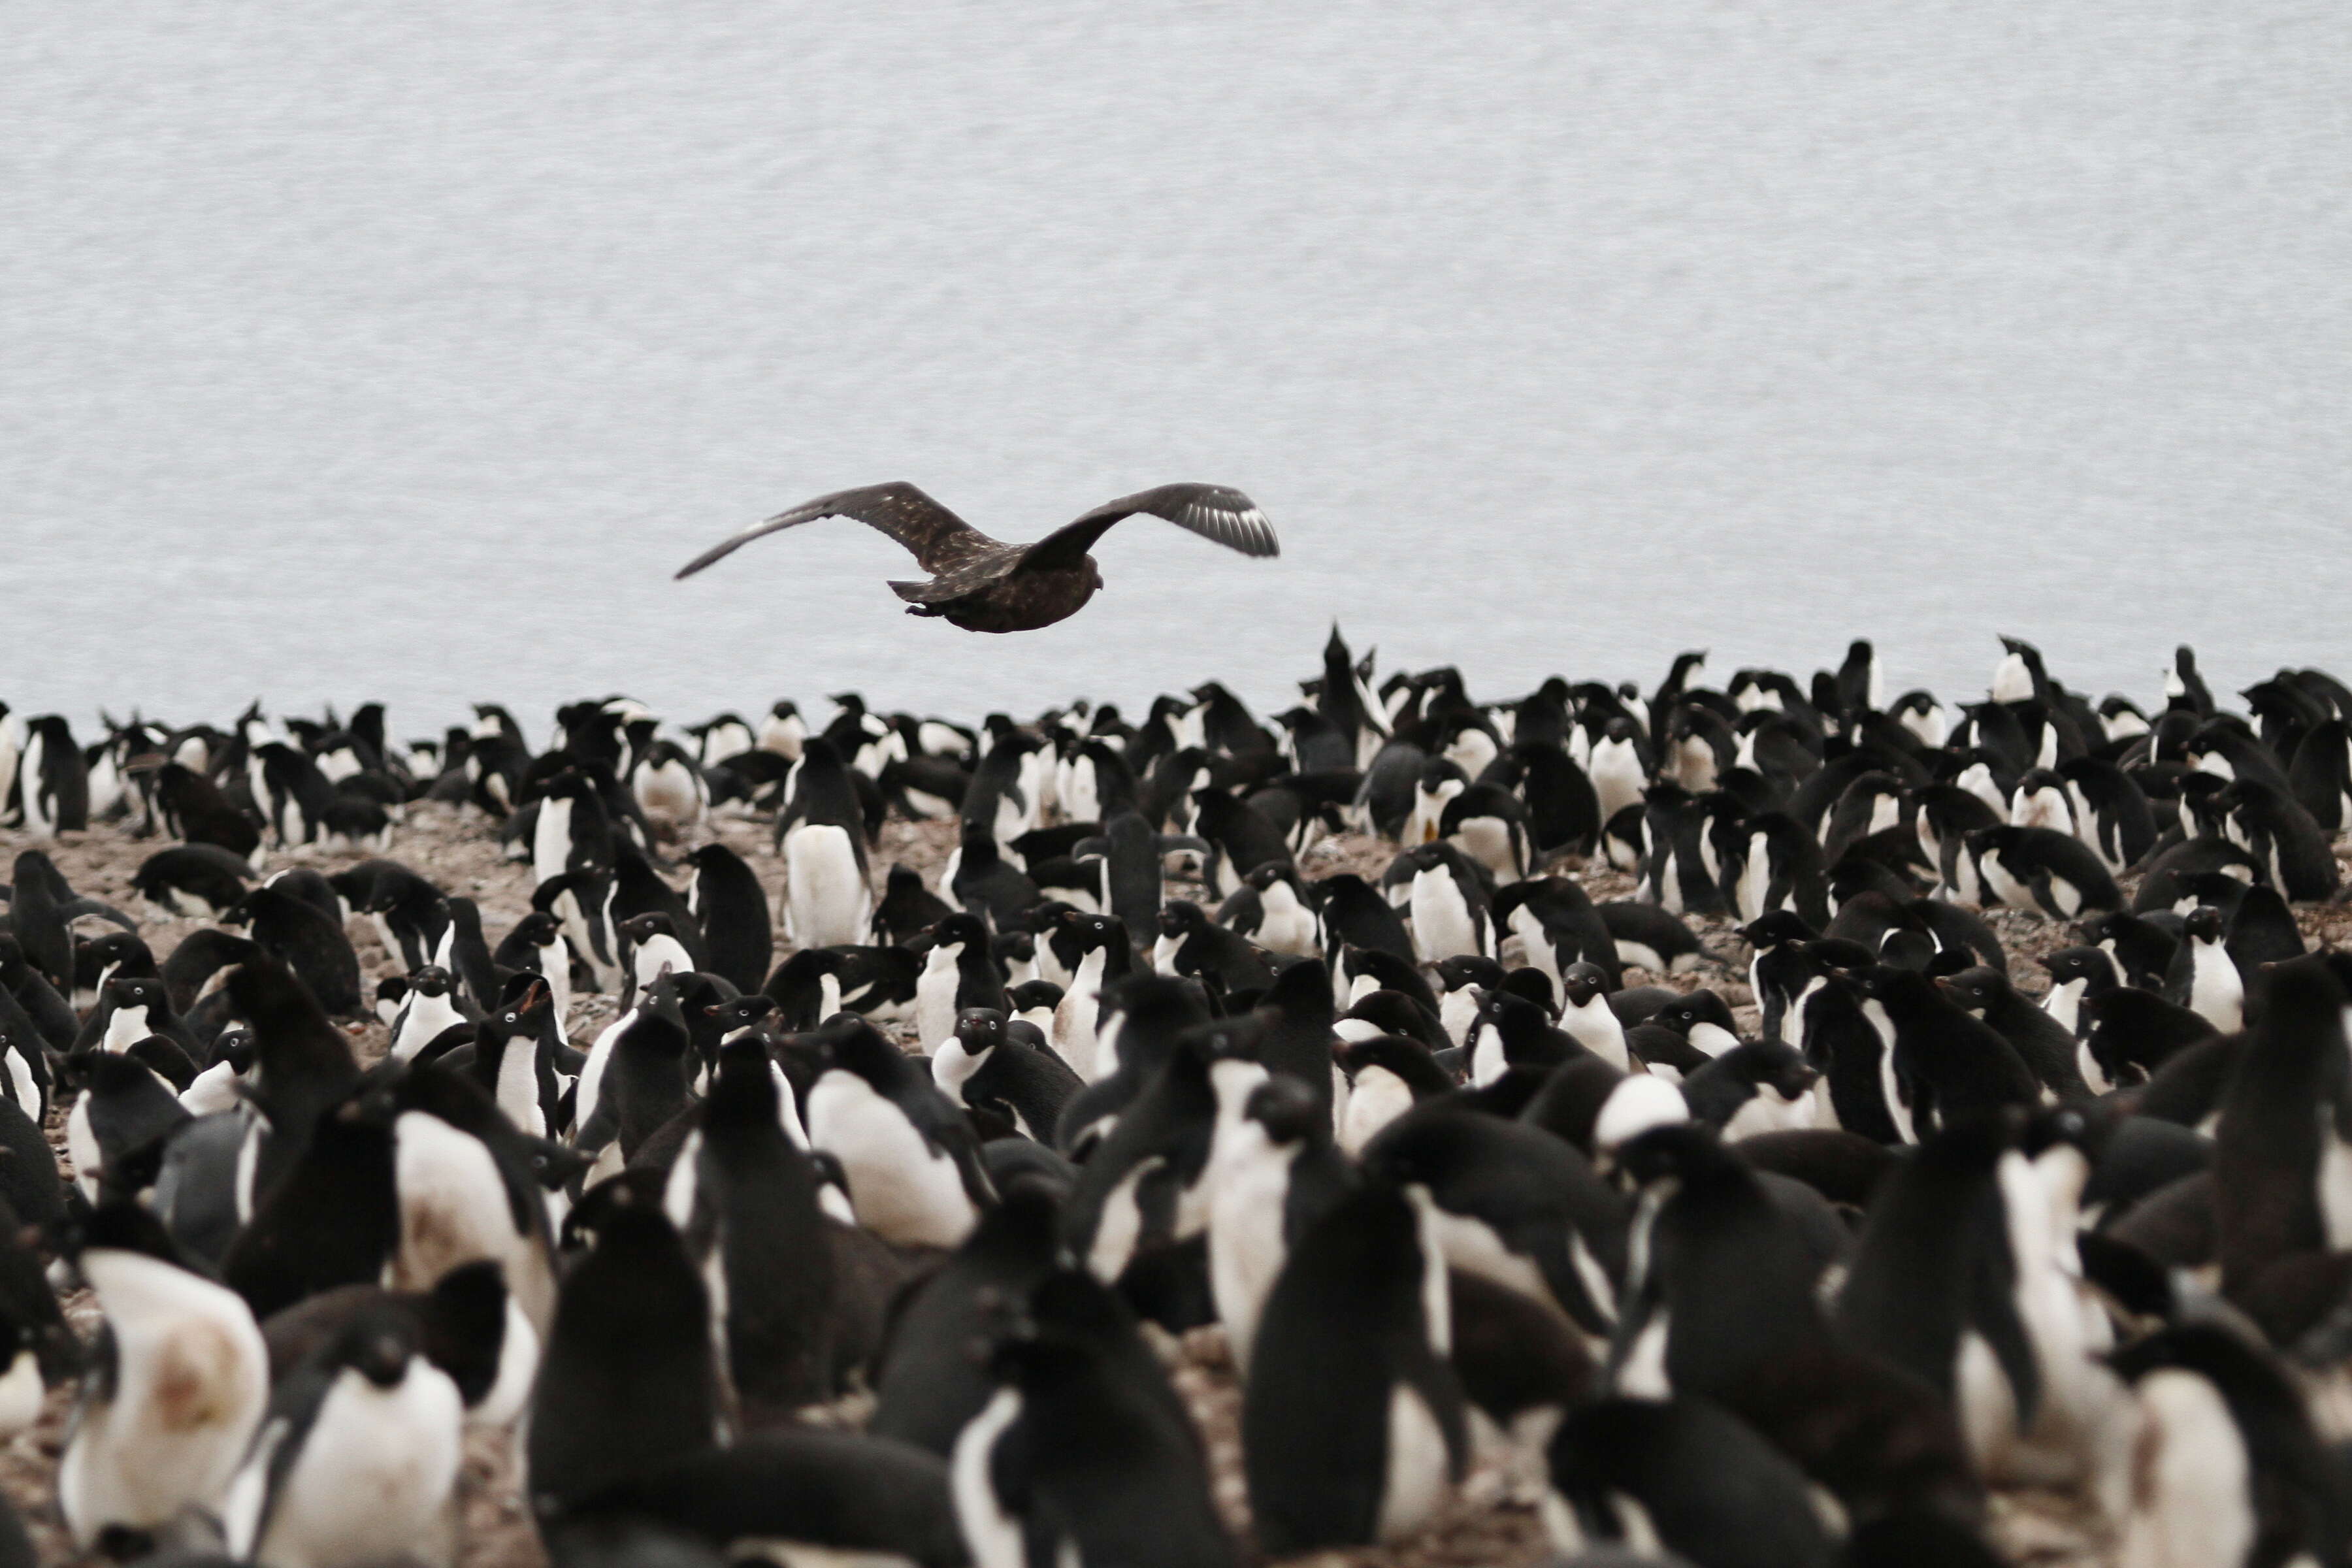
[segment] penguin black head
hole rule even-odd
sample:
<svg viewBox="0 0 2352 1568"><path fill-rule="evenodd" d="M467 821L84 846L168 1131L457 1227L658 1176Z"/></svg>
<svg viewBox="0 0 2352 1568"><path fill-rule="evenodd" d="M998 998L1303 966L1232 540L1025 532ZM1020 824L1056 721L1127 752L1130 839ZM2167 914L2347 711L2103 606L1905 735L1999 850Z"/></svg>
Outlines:
<svg viewBox="0 0 2352 1568"><path fill-rule="evenodd" d="M1435 972L1444 991L1452 993L1473 984L1491 989L1499 988L1506 979L1502 965L1492 959L1478 955L1463 954L1447 958L1437 963Z"/></svg>
<svg viewBox="0 0 2352 1568"><path fill-rule="evenodd" d="M163 1007L166 1003L166 991L162 980L154 977L119 977L107 982L106 993L118 1007L145 1006L152 1009Z"/></svg>
<svg viewBox="0 0 2352 1568"><path fill-rule="evenodd" d="M1702 988L1689 993L1664 1005L1653 1014L1651 1021L1657 1022L1685 1035L1698 1024L1713 1024L1736 1036L1737 1027L1728 1005L1720 994L1710 989Z"/></svg>
<svg viewBox="0 0 2352 1568"><path fill-rule="evenodd" d="M1965 1010L1980 1014L2002 1001L2013 993L2006 975L1990 966L1977 965L1937 980L1937 988L1949 999Z"/></svg>
<svg viewBox="0 0 2352 1568"><path fill-rule="evenodd" d="M446 997L452 990L452 977L446 970L436 965L425 965L413 972L408 978L409 988L418 994L429 998Z"/></svg>
<svg viewBox="0 0 2352 1568"><path fill-rule="evenodd" d="M2182 928L2185 938L2208 943L2218 942L2223 939L2226 928L2223 911L2209 905L2201 905L2185 916Z"/></svg>
<svg viewBox="0 0 2352 1568"><path fill-rule="evenodd" d="M1049 981L1033 980L1011 988L1007 993L1008 1000L1015 1012L1027 1012L1039 1009L1051 1009L1058 1005L1065 994L1064 988Z"/></svg>
<svg viewBox="0 0 2352 1568"><path fill-rule="evenodd" d="M253 1067L257 1047L252 1031L242 1024L224 1027L212 1043L212 1064L227 1064L233 1073L244 1074Z"/></svg>
<svg viewBox="0 0 2352 1568"><path fill-rule="evenodd" d="M404 1379L411 1360L420 1350L421 1330L413 1310L402 1303L378 1299L364 1303L332 1342L326 1354L328 1365L351 1369L379 1388L391 1389Z"/></svg>
<svg viewBox="0 0 2352 1568"><path fill-rule="evenodd" d="M535 909L519 921L513 930L512 935L533 947L548 946L561 931L561 923L551 912Z"/></svg>
<svg viewBox="0 0 2352 1568"><path fill-rule="evenodd" d="M1508 972L1501 980L1500 990L1521 997L1541 1007L1547 1016L1556 1017L1560 1010L1551 981L1545 972L1531 966Z"/></svg>
<svg viewBox="0 0 2352 1568"><path fill-rule="evenodd" d="M1289 863L1276 860L1265 862L1253 869L1244 879L1247 885L1262 893L1278 882L1289 882L1296 889L1297 882L1297 872Z"/></svg>
<svg viewBox="0 0 2352 1568"><path fill-rule="evenodd" d="M2097 979L2102 976L2112 978L2114 973L2113 963L2104 951L2091 947L2074 947L2059 950L2043 956L2037 961L2051 974L2053 985L2062 985L2074 981Z"/></svg>
<svg viewBox="0 0 2352 1568"><path fill-rule="evenodd" d="M941 919L931 927L928 934L930 946L936 948L961 944L967 947L977 946L982 952L989 949L990 936L986 924L978 915L959 911Z"/></svg>
<svg viewBox="0 0 2352 1568"><path fill-rule="evenodd" d="M1328 1122L1328 1115L1307 1087L1286 1074L1276 1074L1253 1090L1244 1107L1244 1117L1262 1125L1269 1142L1278 1146L1303 1142L1320 1126Z"/></svg>
<svg viewBox="0 0 2352 1568"><path fill-rule="evenodd" d="M1911 1000L1933 994L1933 983L1916 972L1881 963L1871 963L1847 971L1848 981L1856 994L1864 998L1884 1002L1890 999Z"/></svg>
<svg viewBox="0 0 2352 1568"><path fill-rule="evenodd" d="M1670 1180L1688 1181L1736 1163L1736 1157L1725 1151L1713 1129L1700 1121L1668 1122L1649 1128L1620 1146L1616 1158L1617 1168L1625 1179L1640 1188Z"/></svg>
<svg viewBox="0 0 2352 1568"><path fill-rule="evenodd" d="M1609 985L1607 975L1599 966L1586 961L1579 961L1562 973L1561 994L1564 1005L1580 1008L1590 1005L1607 992Z"/></svg>
<svg viewBox="0 0 2352 1568"><path fill-rule="evenodd" d="M1820 935L1802 918L1792 911L1782 910L1769 911L1737 931L1738 935L1759 952L1767 951L1789 942L1811 942Z"/></svg>
<svg viewBox="0 0 2352 1568"><path fill-rule="evenodd" d="M642 945L656 936L677 937L676 924L667 914L656 910L640 914L622 922L619 929L634 942Z"/></svg>
<svg viewBox="0 0 2352 1568"><path fill-rule="evenodd" d="M1181 939L1206 928L1210 923L1207 916L1199 905L1187 900L1176 900L1164 904L1159 913L1159 927L1162 935L1171 939Z"/></svg>
<svg viewBox="0 0 2352 1568"><path fill-rule="evenodd" d="M499 1025L512 1031L527 1031L535 1027L552 1004L551 993L543 978L530 972L519 972L509 976L504 984L498 1010ZM445 974L445 986L449 983Z"/></svg>
<svg viewBox="0 0 2352 1568"><path fill-rule="evenodd" d="M708 1005L703 1010L704 1015L730 1030L753 1026L776 1009L772 999L760 993L752 993Z"/></svg>
<svg viewBox="0 0 2352 1568"><path fill-rule="evenodd" d="M1004 1013L993 1008L975 1005L959 1011L953 1028L954 1037L971 1057L976 1058L1003 1043L1006 1037L1007 1021Z"/></svg>

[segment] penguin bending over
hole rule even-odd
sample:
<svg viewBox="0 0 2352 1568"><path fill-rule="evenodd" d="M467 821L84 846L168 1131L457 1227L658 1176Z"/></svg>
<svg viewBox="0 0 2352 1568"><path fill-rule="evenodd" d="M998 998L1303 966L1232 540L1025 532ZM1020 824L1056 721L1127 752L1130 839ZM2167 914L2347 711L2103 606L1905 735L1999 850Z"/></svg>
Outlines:
<svg viewBox="0 0 2352 1568"><path fill-rule="evenodd" d="M170 1521L184 1507L215 1508L235 1475L269 1397L268 1353L250 1309L236 1293L183 1267L159 1220L132 1201L117 1199L100 1205L84 1226L74 1265L94 1291L106 1323L58 1468L58 1508L78 1547L88 1552L111 1531L148 1532Z"/></svg>

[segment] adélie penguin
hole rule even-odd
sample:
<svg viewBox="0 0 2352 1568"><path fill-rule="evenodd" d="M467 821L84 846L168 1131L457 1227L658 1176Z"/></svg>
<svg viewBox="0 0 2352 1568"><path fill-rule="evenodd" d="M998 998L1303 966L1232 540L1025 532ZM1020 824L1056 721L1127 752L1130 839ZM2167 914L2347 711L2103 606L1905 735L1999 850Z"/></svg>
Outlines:
<svg viewBox="0 0 2352 1568"><path fill-rule="evenodd" d="M985 1310L1026 1300L1032 1289L1054 1268L1058 1250L1058 1198L1050 1184L1035 1177L1009 1180L1000 1205L983 1215L965 1242L896 1307L892 1331L875 1381L877 1403L867 1429L876 1435L909 1442L946 1458L952 1450L958 1436L992 1399L995 1384L986 1363L972 1354L972 1335Z"/></svg>
<svg viewBox="0 0 2352 1568"><path fill-rule="evenodd" d="M1260 1316L1242 1412L1244 1466L1257 1536L1269 1554L1280 1556L1393 1539L1421 1527L1445 1502L1462 1474L1469 1444L1461 1386L1450 1361L1451 1324L1445 1259L1429 1232L1426 1198L1376 1179L1335 1204L1294 1245Z"/></svg>
<svg viewBox="0 0 2352 1568"><path fill-rule="evenodd" d="M534 1387L524 1447L528 1496L541 1527L603 1490L709 1447L719 1436L719 1390L705 1286L652 1185L625 1175L590 1189L566 1219L567 1233L591 1244L565 1278Z"/></svg>
<svg viewBox="0 0 2352 1568"><path fill-rule="evenodd" d="M953 1100L968 1107L993 1109L1006 1114L1023 1136L1050 1143L1066 1106L1084 1085L1076 1073L1050 1050L1022 1043L1011 1034L1011 1023L1002 1012L985 1006L960 1011L951 1037L937 1047L930 1060L934 1082Z"/></svg>
<svg viewBox="0 0 2352 1568"><path fill-rule="evenodd" d="M1250 1087L1238 1117L1220 1120L1212 1150L1207 1223L1210 1284L1236 1371L1246 1381L1259 1313L1295 1243L1354 1185L1354 1171L1332 1143L1329 1112L1306 1084L1280 1073Z"/></svg>
<svg viewBox="0 0 2352 1568"><path fill-rule="evenodd" d="M977 1568L1225 1568L1236 1555L1212 1499L1202 1445L1189 1415L1138 1334L1132 1315L1111 1289L1083 1270L1065 1268L1041 1280L996 1341L990 1363L999 1386L989 1403L961 1432L952 1455L951 1481L957 1514Z"/></svg>
<svg viewBox="0 0 2352 1568"><path fill-rule="evenodd" d="M159 1220L134 1202L115 1199L98 1207L82 1227L74 1266L94 1291L105 1321L58 1469L58 1508L77 1545L86 1551L107 1540L134 1539L171 1521L184 1507L215 1508L236 1470L269 1397L268 1357L252 1311L236 1294L183 1266Z"/></svg>
<svg viewBox="0 0 2352 1568"><path fill-rule="evenodd" d="M971 1124L923 1071L923 1068L861 1019L841 1016L801 1040L815 1048L820 1071L806 1099L808 1133L813 1146L835 1156L844 1169L857 1221L887 1240L905 1245L952 1247L961 1242L994 1195Z"/></svg>
<svg viewBox="0 0 2352 1568"><path fill-rule="evenodd" d="M782 1131L774 1075L766 1049L757 1039L744 1038L723 1044L709 1096L669 1173L664 1205L704 1276L712 1316L712 1336L746 1424L759 1425L833 1397L838 1388L842 1347L866 1339L864 1325L845 1322L814 1166Z"/></svg>
<svg viewBox="0 0 2352 1568"><path fill-rule="evenodd" d="M1644 1398L1696 1395L1725 1405L1858 1512L1913 1504L1972 1514L1981 1496L1959 1433L1934 1389L1897 1367L1841 1343L1832 1333L1816 1295L1819 1262L1754 1171L1701 1125L1656 1126L1624 1143L1618 1164L1641 1191L1628 1247L1628 1279L1611 1361L1612 1385L1620 1395Z"/></svg>
<svg viewBox="0 0 2352 1568"><path fill-rule="evenodd" d="M375 1302L361 1309L332 1341L274 1388L262 1426L222 1506L227 1546L237 1558L275 1564L334 1565L403 1559L443 1568L456 1558L463 1405L455 1382L425 1354L419 1321L392 1302Z"/></svg>

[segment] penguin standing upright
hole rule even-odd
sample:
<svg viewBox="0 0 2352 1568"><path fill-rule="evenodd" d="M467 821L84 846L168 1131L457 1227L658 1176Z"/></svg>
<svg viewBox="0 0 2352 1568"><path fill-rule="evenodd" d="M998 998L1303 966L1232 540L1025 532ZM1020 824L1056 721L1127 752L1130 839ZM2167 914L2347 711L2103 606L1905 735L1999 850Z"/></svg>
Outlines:
<svg viewBox="0 0 2352 1568"><path fill-rule="evenodd" d="M863 813L850 772L831 742L819 735L806 741L788 783L784 805L778 817L777 842L786 862L785 937L803 948L855 943L864 938L873 911Z"/></svg>
<svg viewBox="0 0 2352 1568"><path fill-rule="evenodd" d="M705 1287L655 1193L625 1177L592 1188L567 1220L567 1229L594 1243L566 1278L535 1382L524 1447L529 1496L543 1528L566 1509L611 1487L713 1446L719 1431L719 1394Z"/></svg>
<svg viewBox="0 0 2352 1568"><path fill-rule="evenodd" d="M110 1530L147 1532L170 1521L184 1507L215 1508L231 1481L269 1397L268 1352L250 1309L236 1293L181 1266L159 1220L134 1202L117 1200L100 1205L84 1226L75 1267L95 1293L105 1321L95 1371L88 1377L58 1469L58 1508L78 1547L88 1552Z"/></svg>
<svg viewBox="0 0 2352 1568"><path fill-rule="evenodd" d="M1298 1238L1266 1299L1255 1334L1241 1418L1244 1473L1259 1541L1273 1556L1391 1540L1421 1526L1444 1502L1461 1476L1468 1446L1461 1387L1448 1358L1452 1342L1446 1267L1423 1219L1424 1200L1377 1181L1339 1201Z"/></svg>
<svg viewBox="0 0 2352 1568"><path fill-rule="evenodd" d="M1304 1083L1279 1074L1249 1089L1239 1117L1221 1119L1211 1152L1208 1241L1210 1282L1236 1371L1246 1381L1259 1314L1295 1244L1354 1184L1354 1172L1332 1144L1329 1112Z"/></svg>
<svg viewBox="0 0 2352 1568"><path fill-rule="evenodd" d="M16 773L22 824L26 835L37 841L54 839L60 832L79 832L88 827L89 782L87 763L73 739L68 722L62 716L49 715L30 720Z"/></svg>
<svg viewBox="0 0 2352 1568"><path fill-rule="evenodd" d="M695 869L688 898L689 910L701 929L709 968L746 994L759 990L772 963L773 938L765 893L749 865L727 845L716 841L698 847L686 858Z"/></svg>
<svg viewBox="0 0 2352 1568"><path fill-rule="evenodd" d="M942 921L933 928L923 970L917 979L914 1013L919 1037L927 1048L935 1048L952 1037L956 1019L964 1009L978 1007L1004 1012L1006 1005L1003 974L994 957L987 929L979 915L960 912Z"/></svg>

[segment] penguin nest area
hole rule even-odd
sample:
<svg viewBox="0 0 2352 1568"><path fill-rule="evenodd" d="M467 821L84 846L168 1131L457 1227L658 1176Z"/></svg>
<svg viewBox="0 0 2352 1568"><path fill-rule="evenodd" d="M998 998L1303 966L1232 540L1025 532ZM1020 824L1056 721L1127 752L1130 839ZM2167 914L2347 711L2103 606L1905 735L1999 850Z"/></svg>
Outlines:
<svg viewBox="0 0 2352 1568"><path fill-rule="evenodd" d="M0 1377L0 1565L212 1552L268 1563L715 1563L803 1547L925 1563L1537 1563L2210 1564L2345 1558L2352 1505L2352 1121L2339 836L2352 821L2352 692L2315 671L2284 671L2220 709L2180 649L2160 705L2083 700L2012 640L1981 703L1883 694L1868 644L1810 681L1747 669L1716 690L1686 655L1655 690L1555 680L1512 702L1474 702L1454 669L1380 679L1334 636L1301 705L1263 722L1224 689L969 728L842 700L821 731L787 702L674 732L625 699L564 707L542 751L499 708L431 742L391 743L381 714L125 728L85 747L60 720L0 716L0 845L14 862L0 986L0 1317L21 1347Z"/></svg>

